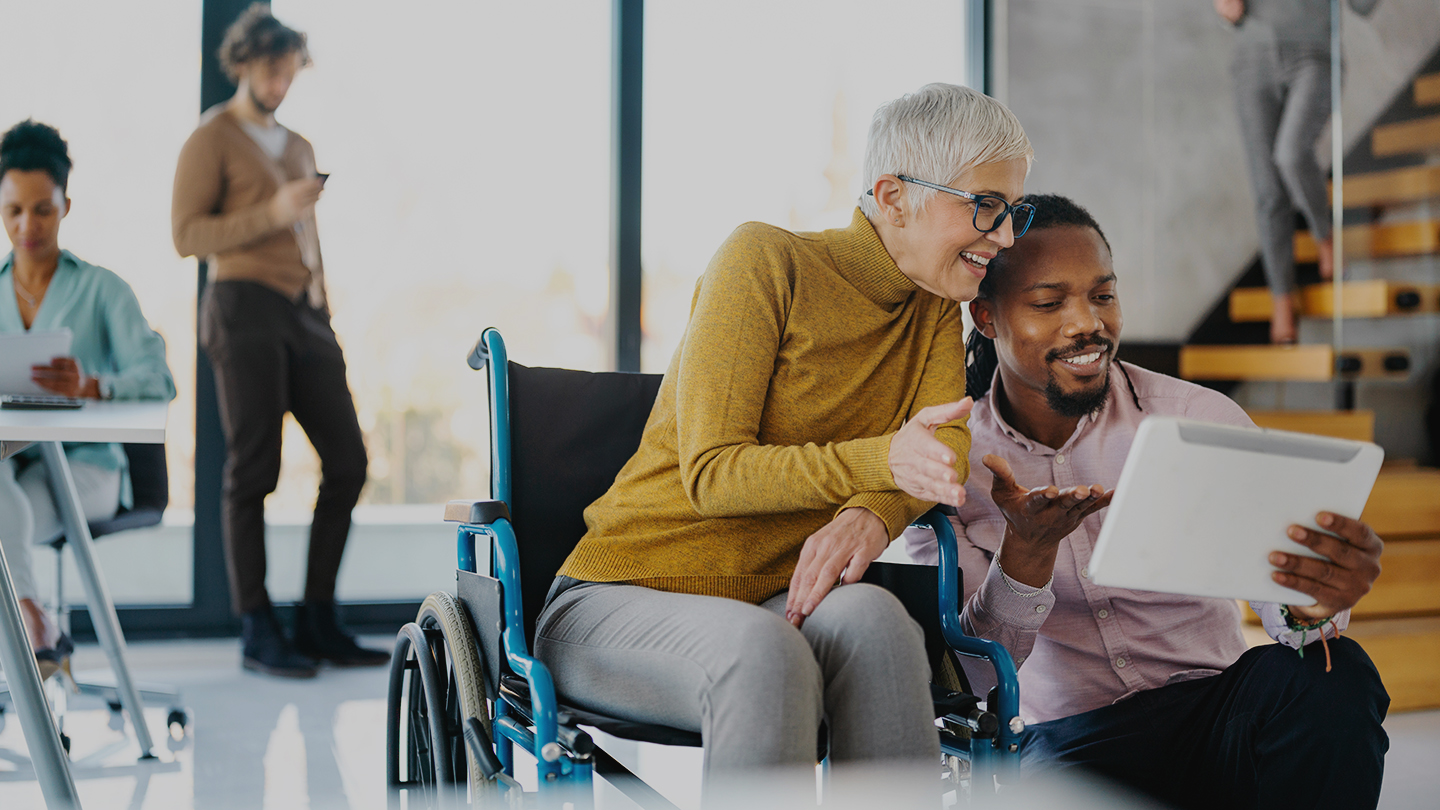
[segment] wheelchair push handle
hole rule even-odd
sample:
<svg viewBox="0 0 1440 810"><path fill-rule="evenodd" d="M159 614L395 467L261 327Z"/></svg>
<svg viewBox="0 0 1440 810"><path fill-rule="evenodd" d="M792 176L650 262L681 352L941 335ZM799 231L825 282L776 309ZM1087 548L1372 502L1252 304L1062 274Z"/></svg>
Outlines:
<svg viewBox="0 0 1440 810"><path fill-rule="evenodd" d="M484 369L489 361L490 353L483 335L477 342L467 357L467 364L474 370L478 371Z"/></svg>

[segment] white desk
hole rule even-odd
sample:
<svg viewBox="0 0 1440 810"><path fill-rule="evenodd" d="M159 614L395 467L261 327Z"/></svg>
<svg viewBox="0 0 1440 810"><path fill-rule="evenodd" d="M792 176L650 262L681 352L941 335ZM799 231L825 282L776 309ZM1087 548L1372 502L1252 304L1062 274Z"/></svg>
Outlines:
<svg viewBox="0 0 1440 810"><path fill-rule="evenodd" d="M0 460L39 441L57 498L57 505L84 587L96 633L114 671L117 688L145 758L153 757L153 744L145 722L142 703L125 659L125 643L113 604L94 558L93 543L61 445L64 441L87 442L164 443L167 402L89 402L80 410L0 410ZM49 713L34 657L29 647L9 569L0 550L0 659L47 806L54 808L80 808L67 758Z"/></svg>

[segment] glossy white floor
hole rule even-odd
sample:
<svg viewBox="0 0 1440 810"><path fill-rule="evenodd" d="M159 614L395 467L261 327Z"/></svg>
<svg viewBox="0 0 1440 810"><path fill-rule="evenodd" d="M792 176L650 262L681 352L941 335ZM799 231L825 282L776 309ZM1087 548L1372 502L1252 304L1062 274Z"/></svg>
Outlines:
<svg viewBox="0 0 1440 810"><path fill-rule="evenodd" d="M67 716L66 729L71 737L77 783L85 810L188 810L384 809L385 669L326 670L314 681L288 681L257 676L241 671L236 641L134 642L129 651L137 679L180 686L193 719L190 732L183 740L164 742L164 708L147 712L153 732L162 739L159 763L136 765L134 745L108 726L109 714L104 708L78 708ZM1391 739L1382 809L1434 808L1440 785L1440 711L1394 715L1386 723ZM622 743L611 750L684 810L698 809L699 751ZM0 809L19 810L44 806L28 764L22 733L10 712L0 735ZM103 667L103 657L94 645L85 645L75 656L76 671ZM597 797L603 809L634 807L605 785ZM390 639L372 638L367 643L388 647Z"/></svg>

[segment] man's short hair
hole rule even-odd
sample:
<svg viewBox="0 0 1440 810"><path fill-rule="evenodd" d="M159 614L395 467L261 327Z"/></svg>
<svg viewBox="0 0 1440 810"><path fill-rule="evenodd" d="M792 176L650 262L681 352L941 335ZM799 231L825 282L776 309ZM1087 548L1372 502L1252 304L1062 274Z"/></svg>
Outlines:
<svg viewBox="0 0 1440 810"><path fill-rule="evenodd" d="M256 60L272 60L295 53L300 53L302 67L311 65L306 35L288 27L274 17L268 2L255 2L235 20L227 30L217 54L221 67L232 80L239 82L239 73L243 66Z"/></svg>
<svg viewBox="0 0 1440 810"><path fill-rule="evenodd" d="M1036 208L1027 233L1038 232L1049 228L1070 226L1093 229L1108 250L1112 249L1100 226L1089 211L1068 197L1056 194L1034 194L1026 196L1026 201ZM993 296L996 281L1000 277L1009 261L1007 250L1001 250L990 263L987 274L980 283L979 297L989 298Z"/></svg>
<svg viewBox="0 0 1440 810"><path fill-rule="evenodd" d="M1110 245L1097 221L1086 209L1068 197L1055 194L1035 194L1026 196L1026 201L1035 206L1036 211L1026 234L1030 234L1056 227L1079 227L1093 229L1109 252ZM999 360L993 339L986 337L977 329L972 329L966 341L966 392L976 401L988 393ZM998 280L1002 277L1009 263L1009 250L1002 250L991 261L978 289L977 298L994 301Z"/></svg>
<svg viewBox="0 0 1440 810"><path fill-rule="evenodd" d="M863 170L864 190L871 189L882 174L901 174L948 186L973 167L989 163L1025 158L1028 171L1035 154L1017 118L1007 107L992 98L970 88L934 82L878 108L870 125ZM908 183L905 191L914 211L919 213L937 191ZM866 216L875 219L880 213L876 199L862 193L858 202Z"/></svg>

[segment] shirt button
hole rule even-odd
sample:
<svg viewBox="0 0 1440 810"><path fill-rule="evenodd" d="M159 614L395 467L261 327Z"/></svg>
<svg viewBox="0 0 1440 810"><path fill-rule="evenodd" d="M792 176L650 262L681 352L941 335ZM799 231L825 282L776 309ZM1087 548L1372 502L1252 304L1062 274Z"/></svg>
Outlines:
<svg viewBox="0 0 1440 810"><path fill-rule="evenodd" d="M1102 609L1098 611L1099 618L1104 619L1108 618L1109 614L1108 609Z"/></svg>
<svg viewBox="0 0 1440 810"><path fill-rule="evenodd" d="M1121 658L1117 658L1116 663L1117 668L1123 668L1127 666L1127 661L1122 656Z"/></svg>
<svg viewBox="0 0 1440 810"><path fill-rule="evenodd" d="M1056 456L1056 460L1057 464L1065 464L1065 456L1062 454Z"/></svg>
<svg viewBox="0 0 1440 810"><path fill-rule="evenodd" d="M1035 612L1038 614L1043 614L1046 610L1045 605L1037 605L1035 608Z"/></svg>
<svg viewBox="0 0 1440 810"><path fill-rule="evenodd" d="M1088 567L1081 569L1080 574L1082 578L1088 579Z"/></svg>

